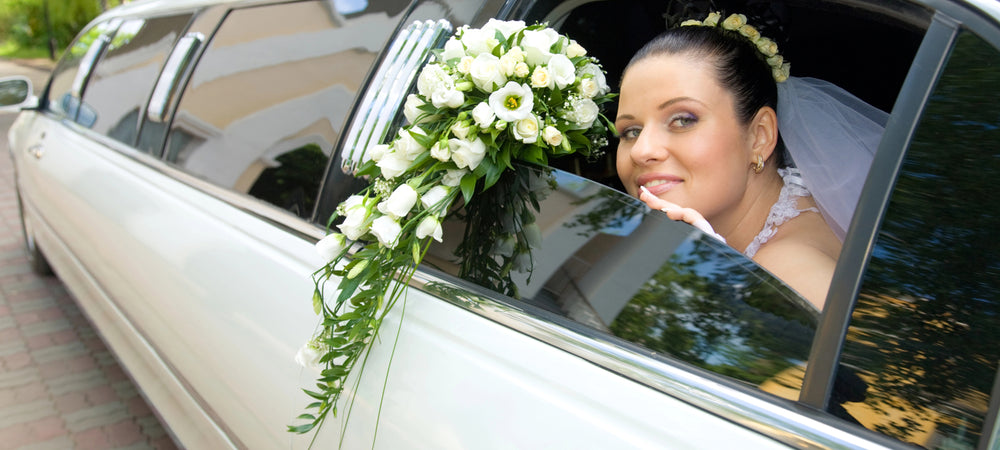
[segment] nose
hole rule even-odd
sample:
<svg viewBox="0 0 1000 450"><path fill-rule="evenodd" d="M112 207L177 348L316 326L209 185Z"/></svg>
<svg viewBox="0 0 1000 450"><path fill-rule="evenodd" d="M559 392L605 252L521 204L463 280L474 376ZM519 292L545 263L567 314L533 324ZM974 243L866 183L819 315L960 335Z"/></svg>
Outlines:
<svg viewBox="0 0 1000 450"><path fill-rule="evenodd" d="M655 132L647 127L640 131L638 135L632 143L629 150L630 157L635 165L646 165L663 161L669 157L669 153L661 139L659 139Z"/></svg>

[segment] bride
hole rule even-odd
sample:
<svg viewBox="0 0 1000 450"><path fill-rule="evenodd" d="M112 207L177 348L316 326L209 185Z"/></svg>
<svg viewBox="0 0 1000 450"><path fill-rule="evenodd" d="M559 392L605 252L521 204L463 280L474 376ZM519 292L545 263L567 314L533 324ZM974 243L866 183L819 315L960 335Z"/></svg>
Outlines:
<svg viewBox="0 0 1000 450"><path fill-rule="evenodd" d="M788 78L788 63L784 62L773 41L763 37L738 14L725 19L713 12L704 21L690 20L650 41L630 60L622 78L616 127L620 138L617 156L617 172L627 191L674 220L682 220L712 232L787 283L821 311L846 231L886 118L885 114L830 84L814 79ZM784 142L797 168L785 159ZM846 168L839 160L850 160Z"/></svg>

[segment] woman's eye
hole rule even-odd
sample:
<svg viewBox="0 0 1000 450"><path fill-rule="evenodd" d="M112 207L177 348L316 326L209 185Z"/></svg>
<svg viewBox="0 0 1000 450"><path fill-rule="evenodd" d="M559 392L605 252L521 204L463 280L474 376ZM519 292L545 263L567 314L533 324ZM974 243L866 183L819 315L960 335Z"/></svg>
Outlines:
<svg viewBox="0 0 1000 450"><path fill-rule="evenodd" d="M622 131L620 134L621 139L630 140L635 140L639 135L642 129L635 127L629 127Z"/></svg>
<svg viewBox="0 0 1000 450"><path fill-rule="evenodd" d="M680 114L673 116L670 120L669 125L673 127L686 128L697 123L698 119L697 117L691 114L686 113L684 114Z"/></svg>

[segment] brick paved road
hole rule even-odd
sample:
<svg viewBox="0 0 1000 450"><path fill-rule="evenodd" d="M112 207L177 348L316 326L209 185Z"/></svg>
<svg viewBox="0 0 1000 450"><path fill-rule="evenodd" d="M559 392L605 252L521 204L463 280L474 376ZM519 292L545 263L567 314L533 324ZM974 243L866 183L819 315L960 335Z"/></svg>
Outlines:
<svg viewBox="0 0 1000 450"><path fill-rule="evenodd" d="M0 260L0 449L99 449L118 448L141 449L172 449L176 447L136 389L57 278L36 276L32 272L22 250L22 236L14 188L12 163L6 147L6 131L13 116L0 117ZM31 72L31 68L14 66L6 61L0 61L0 76Z"/></svg>

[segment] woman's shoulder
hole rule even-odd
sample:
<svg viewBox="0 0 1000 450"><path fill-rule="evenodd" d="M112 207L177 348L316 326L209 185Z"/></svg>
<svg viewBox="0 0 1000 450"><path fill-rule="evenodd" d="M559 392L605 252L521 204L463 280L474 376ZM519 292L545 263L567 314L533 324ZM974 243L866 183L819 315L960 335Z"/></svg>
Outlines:
<svg viewBox="0 0 1000 450"><path fill-rule="evenodd" d="M841 243L829 228L819 213L808 211L784 224L767 244L761 247L753 259L763 267L771 272L820 308L825 298L840 251Z"/></svg>

